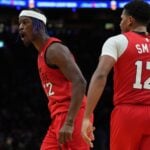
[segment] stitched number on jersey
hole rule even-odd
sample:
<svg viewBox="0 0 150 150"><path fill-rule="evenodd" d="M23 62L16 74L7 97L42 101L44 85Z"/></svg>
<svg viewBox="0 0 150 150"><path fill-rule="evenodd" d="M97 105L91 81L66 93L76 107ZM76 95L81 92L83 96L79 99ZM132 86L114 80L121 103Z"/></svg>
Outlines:
<svg viewBox="0 0 150 150"><path fill-rule="evenodd" d="M134 88L139 89L143 89L141 88L146 89L150 89L150 77L145 80L143 84L143 86L141 82L142 74L142 68L143 70L142 65L142 61L137 61L135 62L136 68L136 76L135 83L133 85ZM146 65L146 70L150 70L150 62L147 62Z"/></svg>
<svg viewBox="0 0 150 150"><path fill-rule="evenodd" d="M44 84L44 88L47 88L47 96L49 96L54 95L54 91L52 91L52 88L53 86L51 82L47 82L49 83Z"/></svg>

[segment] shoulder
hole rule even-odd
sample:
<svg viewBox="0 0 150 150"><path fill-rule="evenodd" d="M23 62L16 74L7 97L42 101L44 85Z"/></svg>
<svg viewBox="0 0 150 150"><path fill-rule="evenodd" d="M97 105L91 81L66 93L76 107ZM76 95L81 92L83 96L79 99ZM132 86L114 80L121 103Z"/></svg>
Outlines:
<svg viewBox="0 0 150 150"><path fill-rule="evenodd" d="M111 43L115 43L113 42L118 43L119 43L123 41L127 41L127 37L123 34L119 34L108 38L105 43L107 42Z"/></svg>
<svg viewBox="0 0 150 150"><path fill-rule="evenodd" d="M111 37L106 40L103 46L103 49L107 48L119 50L121 49L121 52L123 48L124 50L126 48L128 44L128 40L126 36L123 34L118 34L120 35L116 35Z"/></svg>
<svg viewBox="0 0 150 150"><path fill-rule="evenodd" d="M69 48L65 45L61 44L63 43L57 42L52 43L47 49L47 52L46 52L48 56L52 56L50 57L55 56L57 56L65 54L65 55L70 54L70 52Z"/></svg>
<svg viewBox="0 0 150 150"><path fill-rule="evenodd" d="M118 34L120 35L116 35L111 37L106 40L102 48L102 55L108 55L112 57L117 61L118 57L120 57L123 52L124 52L127 47L128 43L128 40L124 34Z"/></svg>
<svg viewBox="0 0 150 150"><path fill-rule="evenodd" d="M53 50L60 50L58 49L64 50L68 49L68 47L62 43L57 41L53 43L48 47L48 49Z"/></svg>
<svg viewBox="0 0 150 150"><path fill-rule="evenodd" d="M49 65L52 64L58 64L56 63L61 62L65 60L66 60L72 56L72 55L68 47L59 42L54 42L56 43L51 44L47 49L45 57L47 62Z"/></svg>

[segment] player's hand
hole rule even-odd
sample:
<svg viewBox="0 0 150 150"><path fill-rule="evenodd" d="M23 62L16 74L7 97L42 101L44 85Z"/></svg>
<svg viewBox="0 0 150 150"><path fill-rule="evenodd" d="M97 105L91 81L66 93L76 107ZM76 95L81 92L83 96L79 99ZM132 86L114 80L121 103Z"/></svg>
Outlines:
<svg viewBox="0 0 150 150"><path fill-rule="evenodd" d="M91 148L93 148L93 144L92 141L94 140L94 136L93 132L95 129L95 127L93 127L91 121L88 119L83 119L81 131L82 136L85 141L85 142L89 144Z"/></svg>
<svg viewBox="0 0 150 150"><path fill-rule="evenodd" d="M63 144L71 140L72 140L72 135L74 126L73 128L73 124L69 124L65 123L64 124L60 130L59 133L59 143L62 144Z"/></svg>

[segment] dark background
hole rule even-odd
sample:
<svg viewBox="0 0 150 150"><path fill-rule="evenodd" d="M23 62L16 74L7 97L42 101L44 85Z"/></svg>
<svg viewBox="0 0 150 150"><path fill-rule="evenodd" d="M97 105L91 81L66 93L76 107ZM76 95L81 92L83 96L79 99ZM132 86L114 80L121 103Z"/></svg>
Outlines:
<svg viewBox="0 0 150 150"><path fill-rule="evenodd" d="M50 123L50 115L48 111L46 97L42 90L37 68L37 51L31 46L28 48L24 47L18 36L18 15L20 11L15 8L0 7L0 41L4 41L4 47L0 49L0 150L38 150L42 140ZM76 60L84 75L89 85L90 79L97 65L102 45L107 38L113 35L120 33L119 25L120 21L120 15L122 10L118 9L114 11L109 9L78 9L74 10L70 9L43 9L42 11L48 16L48 33L52 36L60 38L70 49L75 56ZM103 95L95 110L95 119L94 123L96 127L95 134L96 139L94 142L94 150L109 150L109 125L110 113L113 107L112 102L112 97L113 91L112 84L112 72L111 72ZM111 26L108 28L109 22Z"/></svg>

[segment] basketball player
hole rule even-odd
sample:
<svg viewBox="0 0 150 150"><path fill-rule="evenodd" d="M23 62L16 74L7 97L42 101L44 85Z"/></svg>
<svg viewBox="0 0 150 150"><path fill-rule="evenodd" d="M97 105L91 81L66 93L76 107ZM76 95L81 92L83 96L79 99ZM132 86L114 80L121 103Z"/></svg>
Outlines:
<svg viewBox="0 0 150 150"><path fill-rule="evenodd" d="M84 78L69 49L64 45L63 45L61 40L50 36L46 32L46 23L47 19L45 15L41 11L37 9L28 9L26 10L22 10L19 15L19 32L21 39L25 45L32 43L38 51L38 68L43 88L48 99L48 106L51 116L52 121L45 137L41 145L41 150L90 150L89 146L83 139L81 135L81 125L86 103L86 96L84 95L86 88L86 82Z"/></svg>
<svg viewBox="0 0 150 150"><path fill-rule="evenodd" d="M147 25L150 19L150 5L146 2L138 0L131 1L125 5L121 15L121 19L120 26L122 34L111 37L107 39L103 46L101 55L99 61L98 65L91 79L88 91L87 100L87 105L82 125L82 135L86 142L93 148L92 140L95 140L88 135L92 135L93 128L89 118L102 94L107 80L107 77L111 69L114 67L114 108L111 115L110 138L110 150L150 150L150 37L147 32Z"/></svg>

